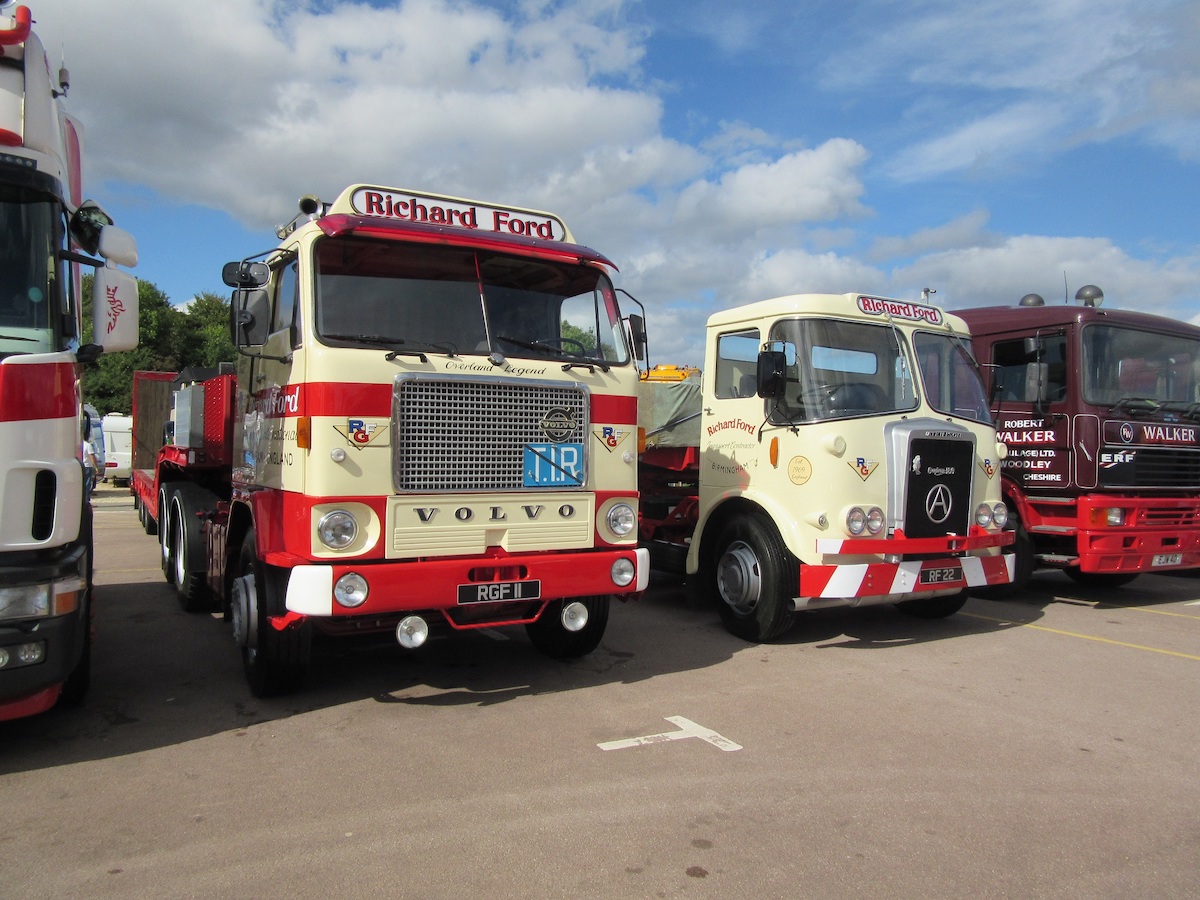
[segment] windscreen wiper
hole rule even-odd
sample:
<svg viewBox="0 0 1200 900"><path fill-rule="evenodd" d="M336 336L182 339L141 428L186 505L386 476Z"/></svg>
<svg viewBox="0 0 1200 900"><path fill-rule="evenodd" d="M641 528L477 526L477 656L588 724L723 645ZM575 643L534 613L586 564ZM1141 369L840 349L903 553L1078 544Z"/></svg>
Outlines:
<svg viewBox="0 0 1200 900"><path fill-rule="evenodd" d="M575 367L582 367L592 370L597 367L607 373L611 368L607 361L598 358L587 356L582 353L573 353L563 348L544 341L529 341L501 335L496 335L494 340L506 343L538 353L550 358L564 362L563 372ZM564 339L571 344L577 343L571 339ZM581 350L586 350L581 344Z"/></svg>
<svg viewBox="0 0 1200 900"><path fill-rule="evenodd" d="M1114 402L1110 408L1113 412L1125 411L1133 415L1142 415L1151 413L1159 408L1158 404L1151 400L1144 398L1126 397Z"/></svg>
<svg viewBox="0 0 1200 900"><path fill-rule="evenodd" d="M329 333L321 336L330 339L364 343L390 349L385 358L390 361L400 355L415 356L423 363L429 362L424 351L435 350L449 357L457 357L457 348L451 343L420 343L419 345L401 338L379 335ZM401 349L412 343L412 349Z"/></svg>

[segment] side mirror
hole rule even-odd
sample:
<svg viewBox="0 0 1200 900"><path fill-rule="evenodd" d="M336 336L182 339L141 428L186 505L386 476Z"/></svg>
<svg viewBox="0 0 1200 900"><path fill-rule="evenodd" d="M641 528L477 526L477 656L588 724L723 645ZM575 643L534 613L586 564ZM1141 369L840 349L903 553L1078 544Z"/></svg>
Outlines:
<svg viewBox="0 0 1200 900"><path fill-rule="evenodd" d="M266 291L259 289L243 289L234 292L231 303L231 336L235 346L260 345L265 342L269 333L270 321L270 300Z"/></svg>
<svg viewBox="0 0 1200 900"><path fill-rule="evenodd" d="M235 261L226 264L223 268L222 273L223 282L230 287L240 289L263 287L270 279L270 268L264 263L255 263L247 261Z"/></svg>
<svg viewBox="0 0 1200 900"><path fill-rule="evenodd" d="M104 352L115 352L131 350L137 347L139 338L139 310L137 281L133 276L112 266L105 266L97 268L93 282L93 341Z"/></svg>
<svg viewBox="0 0 1200 900"><path fill-rule="evenodd" d="M786 383L787 361L786 353L782 350L764 350L757 356L756 389L759 396L766 399L777 398L783 395Z"/></svg>
<svg viewBox="0 0 1200 900"><path fill-rule="evenodd" d="M628 318L634 353L635 357L638 361L642 361L646 359L647 351L647 337L644 319L641 315L635 314L631 314Z"/></svg>
<svg viewBox="0 0 1200 900"><path fill-rule="evenodd" d="M98 255L114 264L130 267L136 266L138 262L138 252L136 242L132 235L127 231L114 225L107 225L100 230L97 249Z"/></svg>
<svg viewBox="0 0 1200 900"><path fill-rule="evenodd" d="M99 251L101 234L103 229L113 224L112 218L95 201L87 200L79 206L71 216L68 226L70 234L75 243L86 253L95 256Z"/></svg>
<svg viewBox="0 0 1200 900"><path fill-rule="evenodd" d="M1027 363L1025 369L1024 401L1039 404L1046 402L1048 394L1048 363Z"/></svg>

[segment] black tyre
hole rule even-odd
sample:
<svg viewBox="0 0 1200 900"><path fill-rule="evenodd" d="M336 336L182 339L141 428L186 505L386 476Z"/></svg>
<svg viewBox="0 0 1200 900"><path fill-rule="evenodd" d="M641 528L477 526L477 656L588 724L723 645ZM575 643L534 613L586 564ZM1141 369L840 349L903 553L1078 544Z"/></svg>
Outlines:
<svg viewBox="0 0 1200 900"><path fill-rule="evenodd" d="M776 638L790 627L794 619L792 600L798 593L798 561L787 549L773 524L759 516L742 516L731 521L721 531L715 550L715 563L708 569L705 590L716 603L722 622L729 632L747 641L762 642Z"/></svg>
<svg viewBox="0 0 1200 900"><path fill-rule="evenodd" d="M1036 566L1033 545L1026 529L1019 520L1015 519L1013 553L1015 554L1014 579L1010 584L970 589L971 593L983 599L998 600L1009 598L1024 591L1028 585Z"/></svg>
<svg viewBox="0 0 1200 900"><path fill-rule="evenodd" d="M1068 567L1063 570L1073 581L1082 586L1092 588L1106 588L1119 587L1127 584L1137 578L1139 573L1103 573L1083 572L1077 567Z"/></svg>
<svg viewBox="0 0 1200 900"><path fill-rule="evenodd" d="M81 523L81 529L87 548L87 565L86 584L80 626L83 630L81 657L64 683L57 702L60 706L74 708L82 705L90 688L91 678L91 665L92 633L94 625L93 588L94 567L93 562L93 529L92 512L89 505L84 511Z"/></svg>
<svg viewBox="0 0 1200 900"><path fill-rule="evenodd" d="M235 639L241 650L245 675L253 695L261 697L290 693L300 687L307 672L311 654L312 628L306 623L294 623L281 630L276 629L269 620L271 616L285 614L283 591L286 572L267 565L257 558L254 529L250 529L243 542L232 589L232 621Z"/></svg>
<svg viewBox="0 0 1200 900"><path fill-rule="evenodd" d="M896 608L911 616L926 619L938 619L945 618L960 611L969 597L965 590L957 594L941 597L903 601L895 604Z"/></svg>
<svg viewBox="0 0 1200 900"><path fill-rule="evenodd" d="M551 658L560 659L579 657L592 652L599 644L606 629L611 601L608 596L579 597L550 602L538 620L525 626L531 642L538 651ZM586 622L581 629L574 631L568 630L563 621L564 608L570 611L571 604L582 604L587 614Z"/></svg>
<svg viewBox="0 0 1200 900"><path fill-rule="evenodd" d="M181 607L188 612L201 612L210 610L213 605L213 593L208 589L206 552L203 524L197 514L216 506L217 498L203 489L190 485L182 485L174 492L169 520L171 529L170 544L172 548L171 558L174 566L174 580Z"/></svg>
<svg viewBox="0 0 1200 900"><path fill-rule="evenodd" d="M175 567L174 548L172 544L172 532L170 516L171 504L174 496L175 488L174 483L161 486L158 497L158 511L157 528L160 544L160 563L165 578L168 584L175 585Z"/></svg>

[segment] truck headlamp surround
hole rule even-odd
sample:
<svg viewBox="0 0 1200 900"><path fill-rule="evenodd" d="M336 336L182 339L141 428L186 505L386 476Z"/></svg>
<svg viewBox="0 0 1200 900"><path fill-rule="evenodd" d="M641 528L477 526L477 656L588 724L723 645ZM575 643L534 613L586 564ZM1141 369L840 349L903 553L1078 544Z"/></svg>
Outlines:
<svg viewBox="0 0 1200 900"><path fill-rule="evenodd" d="M356 608L365 603L369 592L369 587L365 578L356 572L350 572L340 577L334 585L334 599L342 606L348 608Z"/></svg>
<svg viewBox="0 0 1200 900"><path fill-rule="evenodd" d="M632 507L626 503L616 503L608 509L606 517L607 525L611 532L619 537L625 537L633 531L637 523L637 517Z"/></svg>
<svg viewBox="0 0 1200 900"><path fill-rule="evenodd" d="M334 510L324 515L318 522L317 529L319 540L328 548L334 550L342 550L354 544L357 538L359 530L358 523L352 514L344 510Z"/></svg>

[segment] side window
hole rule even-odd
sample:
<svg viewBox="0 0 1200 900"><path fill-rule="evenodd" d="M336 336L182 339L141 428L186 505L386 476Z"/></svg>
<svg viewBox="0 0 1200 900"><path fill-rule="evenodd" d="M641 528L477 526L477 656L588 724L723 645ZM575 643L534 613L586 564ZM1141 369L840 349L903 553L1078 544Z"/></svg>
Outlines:
<svg viewBox="0 0 1200 900"><path fill-rule="evenodd" d="M999 368L1002 381L1001 400L1036 403L1040 396L1043 401L1056 401L1066 398L1068 377L1066 336L1062 334L1044 335L1040 340L1040 354L1037 339L1029 338L998 342L992 348L992 363Z"/></svg>
<svg viewBox="0 0 1200 900"><path fill-rule="evenodd" d="M276 291L271 333L291 328L296 324L295 320L297 305L298 284L297 263L293 261L285 266L279 273L276 284ZM299 332L296 328L292 333L292 346L297 345Z"/></svg>
<svg viewBox="0 0 1200 900"><path fill-rule="evenodd" d="M741 331L726 333L718 337L716 350L717 354L714 389L716 398L723 399L756 397L757 356L762 342L758 328Z"/></svg>

